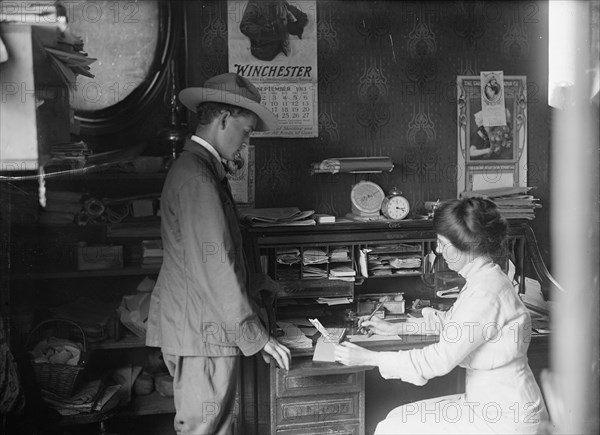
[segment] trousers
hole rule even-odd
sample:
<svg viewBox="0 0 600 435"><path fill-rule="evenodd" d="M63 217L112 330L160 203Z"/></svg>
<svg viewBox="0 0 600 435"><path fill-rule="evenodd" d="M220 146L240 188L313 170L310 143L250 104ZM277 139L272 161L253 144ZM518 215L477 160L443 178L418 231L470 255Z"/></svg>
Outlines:
<svg viewBox="0 0 600 435"><path fill-rule="evenodd" d="M239 356L212 357L171 355L163 352L163 357L170 374L174 378L173 383L175 410L174 426L176 434L195 435L222 434L231 434L235 433L236 413L236 390L240 360Z"/></svg>

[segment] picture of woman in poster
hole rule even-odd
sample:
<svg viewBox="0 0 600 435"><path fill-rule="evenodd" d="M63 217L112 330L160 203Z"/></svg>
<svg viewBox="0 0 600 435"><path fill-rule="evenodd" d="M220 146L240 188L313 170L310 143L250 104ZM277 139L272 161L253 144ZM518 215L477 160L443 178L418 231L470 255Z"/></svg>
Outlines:
<svg viewBox="0 0 600 435"><path fill-rule="evenodd" d="M469 156L471 160L513 160L513 144L512 115L509 109L506 107L506 125L490 127L484 127L483 122L482 111L478 111L474 115L476 130L471 136L469 152Z"/></svg>
<svg viewBox="0 0 600 435"><path fill-rule="evenodd" d="M488 102L493 102L497 101L501 93L501 88L495 76L492 76L489 81L485 84L484 89L484 94Z"/></svg>
<svg viewBox="0 0 600 435"><path fill-rule="evenodd" d="M255 58L265 61L272 61L280 52L287 56L290 51L290 34L300 39L308 22L308 16L298 8L290 4L285 0L249 0L243 14L239 30L250 39L251 46L250 51Z"/></svg>

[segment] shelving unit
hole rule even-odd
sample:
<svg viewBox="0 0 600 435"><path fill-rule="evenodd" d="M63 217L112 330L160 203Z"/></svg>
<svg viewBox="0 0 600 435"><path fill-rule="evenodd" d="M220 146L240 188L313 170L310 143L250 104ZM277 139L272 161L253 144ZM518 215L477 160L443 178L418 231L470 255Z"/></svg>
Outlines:
<svg viewBox="0 0 600 435"><path fill-rule="evenodd" d="M10 248L12 260L7 280L6 298L16 310L22 302L33 308L33 324L49 315L52 308L82 297L118 305L123 295L134 293L137 285L146 276L156 279L160 269L160 264L141 266L141 240L160 238L160 219L155 217L150 219L129 219L119 223L96 223L84 225L57 223L15 222L10 225ZM161 190L165 173L134 174L128 173L89 173L65 178L58 177L47 179L46 186L48 191L74 191L82 194L91 192L104 198L116 198L134 196ZM94 373L107 373L123 364L144 365L148 352L156 350L146 347L144 338L138 337L123 327L124 335L118 339L110 338L95 342L88 342L88 363L94 367ZM76 248L80 242L86 242L88 246L123 246L124 267L92 270L78 270ZM148 395L132 396L132 401L126 406L111 411L111 418L175 413L173 398L166 398L155 392ZM19 182L19 187L35 193L38 185L35 180ZM17 345L22 334L17 330L21 325L14 323L13 328Z"/></svg>

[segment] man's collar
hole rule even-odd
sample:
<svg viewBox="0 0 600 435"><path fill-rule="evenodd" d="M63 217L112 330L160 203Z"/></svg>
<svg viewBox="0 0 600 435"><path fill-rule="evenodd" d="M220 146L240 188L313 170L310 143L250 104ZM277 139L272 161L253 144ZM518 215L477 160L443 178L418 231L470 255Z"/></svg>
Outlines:
<svg viewBox="0 0 600 435"><path fill-rule="evenodd" d="M187 141L184 147L185 150L198 155L207 160L208 163L214 167L215 173L218 179L223 179L226 175L226 171L222 163L222 159L214 148L205 140L193 134Z"/></svg>
<svg viewBox="0 0 600 435"><path fill-rule="evenodd" d="M192 135L191 140L197 143L208 150L219 162L223 161L217 150L208 142L204 139L196 135Z"/></svg>

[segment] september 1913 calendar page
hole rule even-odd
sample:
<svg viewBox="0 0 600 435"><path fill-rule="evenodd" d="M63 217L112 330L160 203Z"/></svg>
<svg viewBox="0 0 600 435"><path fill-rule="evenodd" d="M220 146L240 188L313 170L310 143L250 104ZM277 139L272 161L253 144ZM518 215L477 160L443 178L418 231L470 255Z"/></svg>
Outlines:
<svg viewBox="0 0 600 435"><path fill-rule="evenodd" d="M254 132L255 137L318 137L317 62L317 38L316 33L317 17L315 0L287 1L228 0L229 71L237 73L251 80L262 94L262 103L276 115L279 121L278 129L270 132Z"/></svg>

